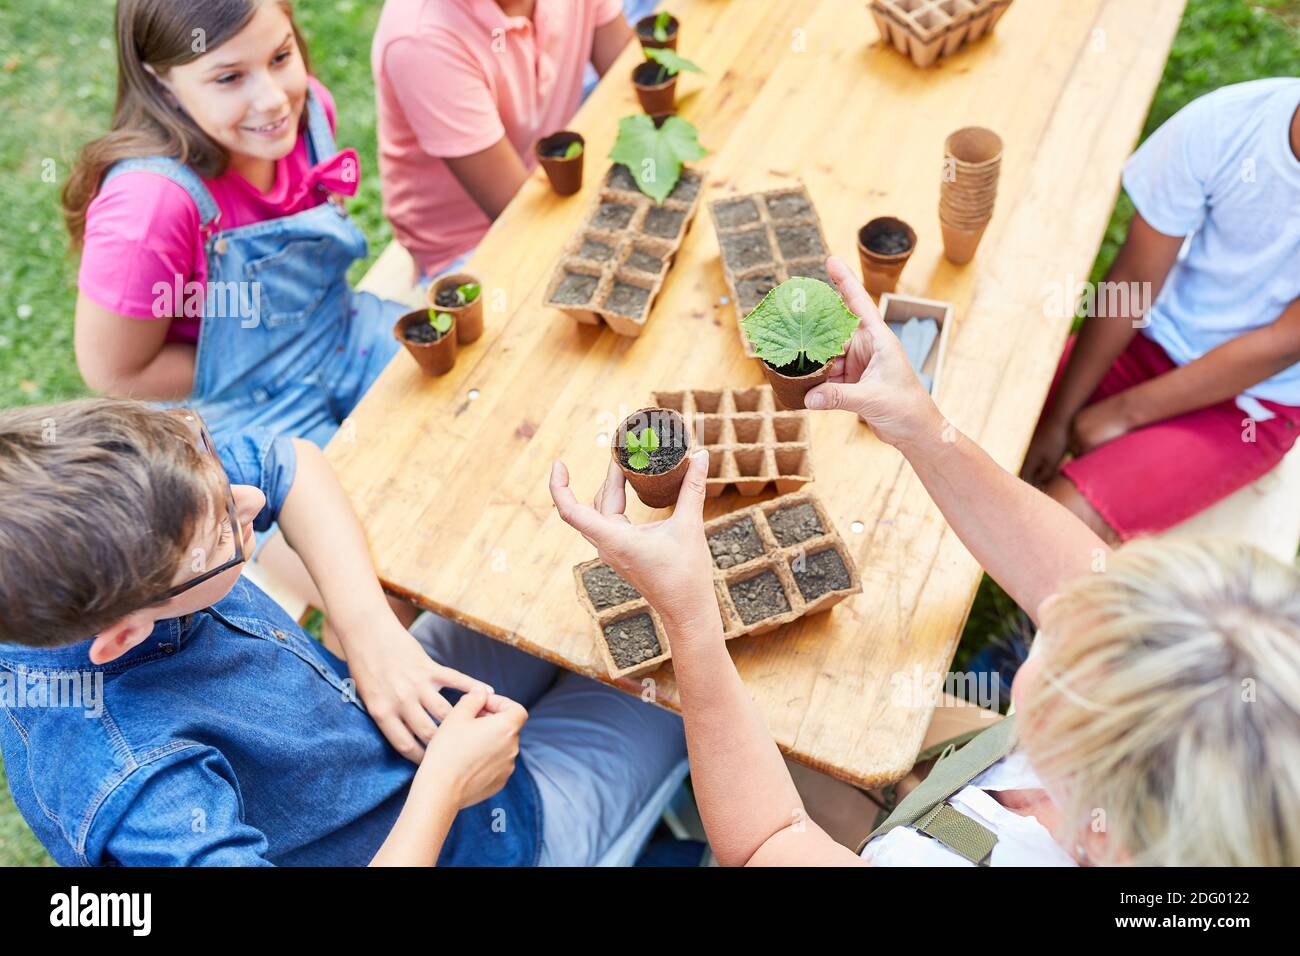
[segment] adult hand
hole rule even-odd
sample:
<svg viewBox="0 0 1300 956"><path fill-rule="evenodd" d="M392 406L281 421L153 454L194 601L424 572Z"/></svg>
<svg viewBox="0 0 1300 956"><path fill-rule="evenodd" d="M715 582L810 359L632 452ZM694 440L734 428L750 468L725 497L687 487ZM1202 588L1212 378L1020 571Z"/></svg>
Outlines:
<svg viewBox="0 0 1300 956"><path fill-rule="evenodd" d="M1035 430L1019 476L1027 482L1041 488L1055 476L1069 446L1070 440L1070 424L1046 418L1041 420Z"/></svg>
<svg viewBox="0 0 1300 956"><path fill-rule="evenodd" d="M569 475L562 461L553 463L549 489L561 518L597 548L600 558L633 585L664 619L679 620L696 613L719 614L713 588L712 561L703 530L703 507L708 464L708 451L703 449L692 454L673 514L669 519L633 526L625 515L625 478L620 468L612 461L605 481L591 506L579 503L568 485Z"/></svg>
<svg viewBox="0 0 1300 956"><path fill-rule="evenodd" d="M840 258L833 256L827 260L827 269L847 307L861 319L844 353L833 361L828 382L808 391L804 405L810 409L841 409L855 412L881 440L895 446L928 431L939 432L942 428L942 418L928 393L913 370L897 337L888 327L865 289Z"/></svg>
<svg viewBox="0 0 1300 956"><path fill-rule="evenodd" d="M1074 417L1069 436L1069 448L1076 457L1083 455L1108 442L1127 434L1135 427L1124 394L1121 393L1084 408Z"/></svg>
<svg viewBox="0 0 1300 956"><path fill-rule="evenodd" d="M519 749L519 734L528 717L524 706L497 695L491 697L496 709L489 707L489 695L481 685L466 692L442 722L424 755L416 777L431 780L431 785L448 788L458 808L468 807L492 796L503 787L513 772Z"/></svg>
<svg viewBox="0 0 1300 956"><path fill-rule="evenodd" d="M392 746L411 762L420 762L425 753L425 746L438 731L438 723L446 719L453 709L440 692L446 687L468 692L478 690L491 696L493 690L482 682L432 660L416 639L390 614L377 624L373 632L354 642L348 663L362 701L371 717Z"/></svg>

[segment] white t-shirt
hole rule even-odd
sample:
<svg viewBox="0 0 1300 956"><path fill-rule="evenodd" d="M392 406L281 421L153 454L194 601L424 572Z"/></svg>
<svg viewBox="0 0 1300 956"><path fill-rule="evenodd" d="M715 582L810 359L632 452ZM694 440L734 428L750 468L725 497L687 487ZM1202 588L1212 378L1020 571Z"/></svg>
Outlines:
<svg viewBox="0 0 1300 956"><path fill-rule="evenodd" d="M1159 344L1178 365L1185 365L1240 334L1271 324L1300 293L1300 163L1290 145L1291 122L1300 103L1300 78L1274 78L1227 86L1193 101L1160 127L1129 159L1122 182L1141 216L1159 232L1173 236L1192 235L1149 315L1151 323L1143 332ZM1300 363L1245 391L1247 396L1300 407Z"/></svg>
<svg viewBox="0 0 1300 956"><path fill-rule="evenodd" d="M991 766L947 801L953 808L981 823L999 837L989 864L993 866L1075 866L1077 862L1057 844L1047 829L1033 817L1023 816L1003 806L985 791L1016 789L1036 789L1042 786L1022 752L1015 751ZM974 866L968 860L912 827L899 826L866 845L860 856L874 866Z"/></svg>

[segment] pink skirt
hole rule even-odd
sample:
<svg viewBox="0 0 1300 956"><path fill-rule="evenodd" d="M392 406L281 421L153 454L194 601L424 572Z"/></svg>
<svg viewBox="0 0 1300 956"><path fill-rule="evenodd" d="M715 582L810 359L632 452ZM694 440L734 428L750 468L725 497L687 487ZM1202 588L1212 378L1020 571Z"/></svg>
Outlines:
<svg viewBox="0 0 1300 956"><path fill-rule="evenodd" d="M1300 407L1261 401L1276 417L1254 423L1254 441L1246 440L1248 414L1230 400L1145 426L1104 444L1078 458L1067 461L1060 469L1113 530L1124 540L1170 528L1263 476L1278 464L1300 436ZM1115 362L1088 401L1088 406L1174 369L1176 365L1158 343L1139 333ZM1052 387L1054 393L1076 339L1068 341Z"/></svg>

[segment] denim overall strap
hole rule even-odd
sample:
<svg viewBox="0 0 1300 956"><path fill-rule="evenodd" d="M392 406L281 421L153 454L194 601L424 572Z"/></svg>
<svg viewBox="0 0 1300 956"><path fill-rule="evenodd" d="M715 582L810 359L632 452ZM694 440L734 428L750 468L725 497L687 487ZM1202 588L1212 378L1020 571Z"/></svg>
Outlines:
<svg viewBox="0 0 1300 956"><path fill-rule="evenodd" d="M306 105L308 116L308 143L313 166L336 155L337 149L323 105L317 97L308 90Z"/></svg>
<svg viewBox="0 0 1300 956"><path fill-rule="evenodd" d="M201 227L206 237L214 230L221 216L219 207L200 177L189 167L175 158L163 156L152 156L122 160L113 165L103 180L104 184L121 174L134 171L144 171L163 176L182 188L194 202L199 213Z"/></svg>

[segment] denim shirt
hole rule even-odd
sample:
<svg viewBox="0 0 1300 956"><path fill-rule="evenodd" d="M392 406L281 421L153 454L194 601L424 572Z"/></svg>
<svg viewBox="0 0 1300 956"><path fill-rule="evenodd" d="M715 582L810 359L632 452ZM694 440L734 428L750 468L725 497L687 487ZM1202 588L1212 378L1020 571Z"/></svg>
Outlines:
<svg viewBox="0 0 1300 956"><path fill-rule="evenodd" d="M0 644L0 739L9 786L21 814L57 862L66 865L365 865L390 833L407 795L416 767L393 750L361 705L345 664L321 646L255 585L241 578L223 600L191 616L158 622L150 637L116 660L97 667L89 662L90 641L47 649ZM521 758L502 792L457 814L439 857L439 865L533 865L540 855L540 806L534 782ZM262 485L269 505L254 525L269 525L292 482L292 445L285 439L250 436L221 451L232 482Z"/></svg>

